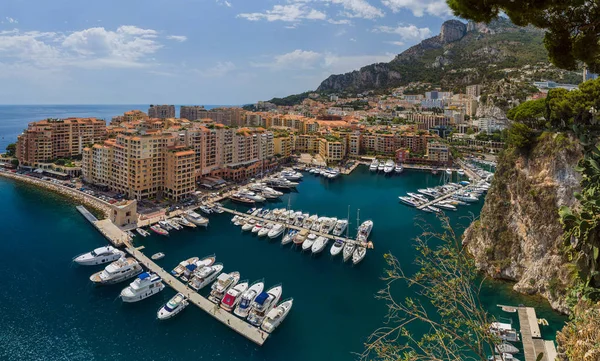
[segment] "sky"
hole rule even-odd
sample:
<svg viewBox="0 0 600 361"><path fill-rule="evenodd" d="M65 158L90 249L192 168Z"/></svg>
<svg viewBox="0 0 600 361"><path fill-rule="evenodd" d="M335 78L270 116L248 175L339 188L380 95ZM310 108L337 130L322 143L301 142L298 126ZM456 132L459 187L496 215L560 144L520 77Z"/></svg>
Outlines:
<svg viewBox="0 0 600 361"><path fill-rule="evenodd" d="M130 0L1 0L0 5L0 104L244 104L316 89L322 80L333 74L348 72L373 63L390 61L397 54L424 39L438 34L442 23L453 17L444 0Z"/></svg>

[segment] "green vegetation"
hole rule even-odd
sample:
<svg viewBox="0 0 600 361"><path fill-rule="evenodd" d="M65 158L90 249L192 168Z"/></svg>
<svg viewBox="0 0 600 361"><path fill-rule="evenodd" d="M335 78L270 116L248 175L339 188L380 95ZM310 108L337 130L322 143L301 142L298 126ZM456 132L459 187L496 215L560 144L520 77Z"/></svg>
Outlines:
<svg viewBox="0 0 600 361"><path fill-rule="evenodd" d="M270 100L268 101L278 106L290 106L297 105L301 103L307 98L312 91L308 91L303 93L291 95L288 96L283 98L274 98Z"/></svg>
<svg viewBox="0 0 600 361"><path fill-rule="evenodd" d="M483 131L477 134L475 137L476 140L487 141L499 142L503 142L506 141L507 133L506 131L502 131L498 130L488 134L487 132ZM469 128L471 130L471 134L475 133L474 132L473 130ZM467 129L467 134L469 134L468 130Z"/></svg>
<svg viewBox="0 0 600 361"><path fill-rule="evenodd" d="M511 109L507 112L507 116L509 119L523 123L535 129L543 127L545 122L546 121L544 117L546 113L546 99L541 99L537 100L529 101L523 103L516 107Z"/></svg>
<svg viewBox="0 0 600 361"><path fill-rule="evenodd" d="M14 157L16 154L16 144L14 143L10 143L12 144L8 144L6 148L6 156L10 157Z"/></svg>

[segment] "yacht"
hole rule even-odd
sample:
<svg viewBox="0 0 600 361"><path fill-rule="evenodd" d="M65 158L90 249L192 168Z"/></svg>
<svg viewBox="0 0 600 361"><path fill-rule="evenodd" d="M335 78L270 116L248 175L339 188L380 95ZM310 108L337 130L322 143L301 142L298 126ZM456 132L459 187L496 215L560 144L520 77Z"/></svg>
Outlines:
<svg viewBox="0 0 600 361"><path fill-rule="evenodd" d="M184 217L179 217L175 218L172 218L181 225L185 227L192 228L196 228L196 225L193 223L189 221Z"/></svg>
<svg viewBox="0 0 600 361"><path fill-rule="evenodd" d="M166 230L169 231L173 230L174 228L170 223L165 220L162 220L158 221L158 223L161 228Z"/></svg>
<svg viewBox="0 0 600 361"><path fill-rule="evenodd" d="M399 198L401 202L414 207L418 207L420 205L418 201L411 197L404 196L400 196Z"/></svg>
<svg viewBox="0 0 600 361"><path fill-rule="evenodd" d="M78 256L73 259L74 262L80 265L86 266L97 265L115 261L125 255L125 253L109 245L104 247L97 248L92 251Z"/></svg>
<svg viewBox="0 0 600 361"><path fill-rule="evenodd" d="M243 292L239 301L236 307L235 306L234 314L242 318L247 317L251 309L252 304L257 296L263 292L264 286L264 281L260 280L251 285L247 290Z"/></svg>
<svg viewBox="0 0 600 361"><path fill-rule="evenodd" d="M395 171L396 174L399 174L403 172L404 168L402 165L403 164L398 163L395 167L394 171Z"/></svg>
<svg viewBox="0 0 600 361"><path fill-rule="evenodd" d="M293 303L293 299L291 298L278 305L278 306L267 313L266 317L262 323L261 328L265 331L269 333L273 332L283 321L292 308Z"/></svg>
<svg viewBox="0 0 600 361"><path fill-rule="evenodd" d="M355 251L353 252L352 259L353 264L357 264L363 260L366 254L366 247L364 247L358 246L360 247L356 247Z"/></svg>
<svg viewBox="0 0 600 361"><path fill-rule="evenodd" d="M362 241L366 241L370 234L372 230L373 226L373 221L369 220L363 222L359 228L358 231L357 240Z"/></svg>
<svg viewBox="0 0 600 361"><path fill-rule="evenodd" d="M278 223L273 226L273 227L268 233L268 237L271 239L277 238L279 236L283 233L285 229L283 225Z"/></svg>
<svg viewBox="0 0 600 361"><path fill-rule="evenodd" d="M379 162L377 170L380 171L384 171L385 167L385 164L383 162Z"/></svg>
<svg viewBox="0 0 600 361"><path fill-rule="evenodd" d="M169 235L169 232L166 230L162 228L157 224L153 224L155 225L150 226L150 229L154 232L160 235L167 236Z"/></svg>
<svg viewBox="0 0 600 361"><path fill-rule="evenodd" d="M175 220L171 219L166 221L172 228L176 230L180 230L183 229L183 226L182 226L177 222Z"/></svg>
<svg viewBox="0 0 600 361"><path fill-rule="evenodd" d="M121 291L120 296L123 302L128 302L130 303L142 300L160 292L165 288L161 278L157 274L151 273L143 272L127 287Z"/></svg>
<svg viewBox="0 0 600 361"><path fill-rule="evenodd" d="M182 275L188 265L194 264L200 259L197 257L192 257L180 262L170 273L175 276L178 277Z"/></svg>
<svg viewBox="0 0 600 361"><path fill-rule="evenodd" d="M214 214L215 213L220 214L224 213L224 211L222 207L222 204L218 203L216 203L211 206L211 209Z"/></svg>
<svg viewBox="0 0 600 361"><path fill-rule="evenodd" d="M369 169L371 171L376 171L378 170L379 162L377 159L373 159L372 163L370 164Z"/></svg>
<svg viewBox="0 0 600 361"><path fill-rule="evenodd" d="M308 215L310 214L304 213L297 217L294 223L294 225L298 227L302 227L306 219L307 219L311 216Z"/></svg>
<svg viewBox="0 0 600 361"><path fill-rule="evenodd" d="M343 261L345 262L351 258L352 257L356 247L357 246L353 243L347 243L343 249Z"/></svg>
<svg viewBox="0 0 600 361"><path fill-rule="evenodd" d="M308 231L307 230L303 230L299 232L293 237L293 241L295 245L297 245L301 244L306 240L308 233Z"/></svg>
<svg viewBox="0 0 600 361"><path fill-rule="evenodd" d="M272 288L265 292L260 293L256 298L252 304L252 308L247 318L249 323L257 327L261 325L267 314L271 309L275 307L281 296L282 292L282 288L280 285Z"/></svg>
<svg viewBox="0 0 600 361"><path fill-rule="evenodd" d="M348 225L348 220L344 219L337 221L333 230L333 235L338 236L342 235Z"/></svg>
<svg viewBox="0 0 600 361"><path fill-rule="evenodd" d="M98 272L90 276L90 280L97 284L115 284L126 280L136 276L142 272L143 270L138 261L130 257L129 258L121 257L121 258L107 265L104 270Z"/></svg>
<svg viewBox="0 0 600 361"><path fill-rule="evenodd" d="M252 233L258 233L263 227L264 226L260 223L256 223L252 229L251 230Z"/></svg>
<svg viewBox="0 0 600 361"><path fill-rule="evenodd" d="M442 209L455 211L457 210L456 206L453 205L444 201L441 201L435 204L435 206Z"/></svg>
<svg viewBox="0 0 600 361"><path fill-rule="evenodd" d="M498 353L505 353L514 354L519 353L519 349L513 345L505 341L495 347L495 351Z"/></svg>
<svg viewBox="0 0 600 361"><path fill-rule="evenodd" d="M282 193L274 190L269 190L265 189L261 191L261 194L264 198L269 199L277 199L282 196ZM270 189L272 188L267 188Z"/></svg>
<svg viewBox="0 0 600 361"><path fill-rule="evenodd" d="M151 234L142 228L136 228L136 232L143 237L146 237L150 235Z"/></svg>
<svg viewBox="0 0 600 361"><path fill-rule="evenodd" d="M293 171L287 171L285 170L280 173L280 176L290 181L296 181L301 180L303 176L301 173Z"/></svg>
<svg viewBox="0 0 600 361"><path fill-rule="evenodd" d="M441 213L442 211L442 210L438 208L431 205L427 206L426 208L435 213Z"/></svg>
<svg viewBox="0 0 600 361"><path fill-rule="evenodd" d="M223 265L221 263L217 263L211 266L205 267L195 271L193 276L189 283L191 288L197 291L203 288L212 282L216 279L223 269Z"/></svg>
<svg viewBox="0 0 600 361"><path fill-rule="evenodd" d="M234 202L246 205L252 206L257 202L249 198L243 196L238 193L232 194L234 195L229 196L229 199Z"/></svg>
<svg viewBox="0 0 600 361"><path fill-rule="evenodd" d="M334 218L327 218L322 222L321 229L321 233L329 234L334 228L337 222L337 218L333 217Z"/></svg>
<svg viewBox="0 0 600 361"><path fill-rule="evenodd" d="M457 172L459 176L463 176L465 175L465 171L461 169L460 168Z"/></svg>
<svg viewBox="0 0 600 361"><path fill-rule="evenodd" d="M270 222L268 223L260 229L258 230L257 234L259 237L263 237L267 235L271 230L274 226L274 223Z"/></svg>
<svg viewBox="0 0 600 361"><path fill-rule="evenodd" d="M313 224L311 228L312 231L318 232L321 230L321 226L324 221L327 218L325 217L319 217Z"/></svg>
<svg viewBox="0 0 600 361"><path fill-rule="evenodd" d="M336 239L336 240L330 249L330 252L331 256L335 256L337 255L343 250L344 246L345 243L340 239Z"/></svg>
<svg viewBox="0 0 600 361"><path fill-rule="evenodd" d="M394 171L395 165L393 161L391 160L387 160L384 166L384 172L387 174L392 173L390 172Z"/></svg>
<svg viewBox="0 0 600 361"><path fill-rule="evenodd" d="M267 184L272 187L282 189L290 189L294 188L299 184L296 182L292 182L285 178L279 178L275 177L277 178L272 178L268 180L267 179Z"/></svg>
<svg viewBox="0 0 600 361"><path fill-rule="evenodd" d="M520 340L517 332L512 326L512 324L508 323L496 322L492 322L490 326L490 332L495 336L504 341L516 342Z"/></svg>
<svg viewBox="0 0 600 361"><path fill-rule="evenodd" d="M303 224L303 228L310 229L312 228L313 224L317 221L318 217L318 215L312 215L305 220Z"/></svg>
<svg viewBox="0 0 600 361"><path fill-rule="evenodd" d="M478 201L478 198L473 196L472 194L466 193L457 193L452 197L461 201L470 203Z"/></svg>
<svg viewBox="0 0 600 361"><path fill-rule="evenodd" d="M186 219L198 226L207 227L209 223L209 220L195 212L190 210L191 211L187 211L185 215Z"/></svg>
<svg viewBox="0 0 600 361"><path fill-rule="evenodd" d="M174 297L169 300L165 305L161 307L157 313L157 318L160 320L165 320L173 317L182 311L188 304L188 302L182 293L177 293Z"/></svg>
<svg viewBox="0 0 600 361"><path fill-rule="evenodd" d="M408 192L408 196L412 197L426 203L429 202L429 199L424 196L420 194Z"/></svg>
<svg viewBox="0 0 600 361"><path fill-rule="evenodd" d="M263 202L266 200L265 197L264 197L253 192L247 189L243 189L239 191L236 193L243 197L247 198L255 202Z"/></svg>
<svg viewBox="0 0 600 361"><path fill-rule="evenodd" d="M208 267L213 265L217 258L213 255L210 256L204 258L204 259L193 262L186 265L182 274L180 277L182 281L187 282L193 277L193 273L197 270L199 270L204 267Z"/></svg>
<svg viewBox="0 0 600 361"><path fill-rule="evenodd" d="M165 254L163 252L160 252L153 254L151 257L152 260L159 260L165 257Z"/></svg>
<svg viewBox="0 0 600 361"><path fill-rule="evenodd" d="M220 306L223 309L230 312L235 308L241 299L242 294L248 289L248 281L243 281L234 286L233 288L229 289L221 301Z"/></svg>
<svg viewBox="0 0 600 361"><path fill-rule="evenodd" d="M302 250L306 250L311 249L312 245L313 245L317 238L317 237L314 233L310 233L303 243L302 244Z"/></svg>
<svg viewBox="0 0 600 361"><path fill-rule="evenodd" d="M445 172L446 174L451 176L452 175L452 171L449 167L448 170L447 168Z"/></svg>
<svg viewBox="0 0 600 361"><path fill-rule="evenodd" d="M323 251L323 250L326 246L329 240L328 238L321 236L319 236L312 245L311 250L313 254L317 254Z"/></svg>
<svg viewBox="0 0 600 361"><path fill-rule="evenodd" d="M227 291L232 288L236 286L240 279L240 272L232 272L230 273L221 273L211 287L211 291L208 298L212 303L218 304L224 296Z"/></svg>
<svg viewBox="0 0 600 361"><path fill-rule="evenodd" d="M503 353L500 355L496 355L490 356L488 357L488 361L519 361L519 360L509 353Z"/></svg>
<svg viewBox="0 0 600 361"><path fill-rule="evenodd" d="M243 225L241 229L244 231L249 231L253 229L253 228L256 224L256 220L255 219L251 219Z"/></svg>
<svg viewBox="0 0 600 361"><path fill-rule="evenodd" d="M435 198L439 196L440 195L439 192L426 188L428 189L418 189L417 192L432 198Z"/></svg>
<svg viewBox="0 0 600 361"><path fill-rule="evenodd" d="M281 244L284 245L289 243L292 242L298 231L294 230L290 230L282 239Z"/></svg>
<svg viewBox="0 0 600 361"><path fill-rule="evenodd" d="M199 207L200 211L205 214L208 215L213 213L212 208L211 208L206 205L202 205L200 206Z"/></svg>

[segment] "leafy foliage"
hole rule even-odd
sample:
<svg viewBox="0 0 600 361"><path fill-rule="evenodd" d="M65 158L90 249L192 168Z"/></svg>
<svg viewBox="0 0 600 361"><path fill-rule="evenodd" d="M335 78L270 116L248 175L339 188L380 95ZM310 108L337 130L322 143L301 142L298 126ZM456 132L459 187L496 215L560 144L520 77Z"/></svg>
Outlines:
<svg viewBox="0 0 600 361"><path fill-rule="evenodd" d="M12 157L16 155L16 144L14 143L10 143L12 144L8 144L6 148L6 154L7 156Z"/></svg>
<svg viewBox="0 0 600 361"><path fill-rule="evenodd" d="M520 149L525 149L529 148L533 140L535 135L532 129L528 125L521 123L517 122L512 124L508 130L507 143L511 146Z"/></svg>
<svg viewBox="0 0 600 361"><path fill-rule="evenodd" d="M290 95L286 97L282 98L274 98L270 100L268 101L278 106L291 106L299 104L307 98L311 92L305 92L303 93Z"/></svg>
<svg viewBox="0 0 600 361"><path fill-rule="evenodd" d="M519 105L519 106L512 108L507 113L508 120L509 119L520 122L534 129L538 129L544 126L546 121L544 117L546 113L546 99L540 99L538 100L528 101Z"/></svg>

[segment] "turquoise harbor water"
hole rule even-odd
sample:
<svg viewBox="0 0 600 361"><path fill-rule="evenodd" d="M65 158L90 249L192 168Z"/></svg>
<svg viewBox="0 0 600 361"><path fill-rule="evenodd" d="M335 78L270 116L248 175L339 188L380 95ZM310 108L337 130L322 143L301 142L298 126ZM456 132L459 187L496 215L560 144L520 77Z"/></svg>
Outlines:
<svg viewBox="0 0 600 361"><path fill-rule="evenodd" d="M280 202L269 203L269 207L286 207L289 197L293 209L327 216L346 217L349 204L352 230L356 228L356 211L360 208L361 220L372 219L375 225L371 237L375 245L361 264L354 266L329 257L328 250L315 257L279 243L244 233L232 224L228 214L212 215L209 228L205 230L181 230L168 238L155 236L136 240L136 245L144 245L148 255L161 251L167 254L159 263L169 270L184 258L215 254L227 271L239 271L243 279L256 280L264 277L267 287L283 283L283 298L294 297L294 307L286 320L261 348L256 346L200 310L190 306L175 318L163 323L155 319L156 310L175 293L169 288L158 295L135 304L124 304L116 297L127 283L106 287L93 287L87 277L99 268L72 266L72 256L105 244L103 237L64 199L29 186L0 178L0 217L3 225L0 229L0 273L3 279L0 295L0 360L36 359L53 360L181 360L186 359L223 360L353 360L370 333L383 323L387 307L373 296L384 284L380 279L384 268L383 253L392 252L407 270L414 272L412 240L420 232L414 225L416 215L435 223L435 217L397 203L397 196L424 186L437 186L440 178L425 172L407 171L399 176L387 177L370 173L365 167L359 167L353 174L331 181L306 174L296 192L286 194ZM535 305L540 316L549 320L551 326L542 329L544 336L550 339L565 319L551 311L545 303L510 292L509 285L489 282L484 288L483 302L495 315L505 316L494 306L499 303ZM454 225L466 225L468 212L479 213L480 203L465 207L450 215ZM400 296L415 296L414 291L399 283L393 291Z"/></svg>

